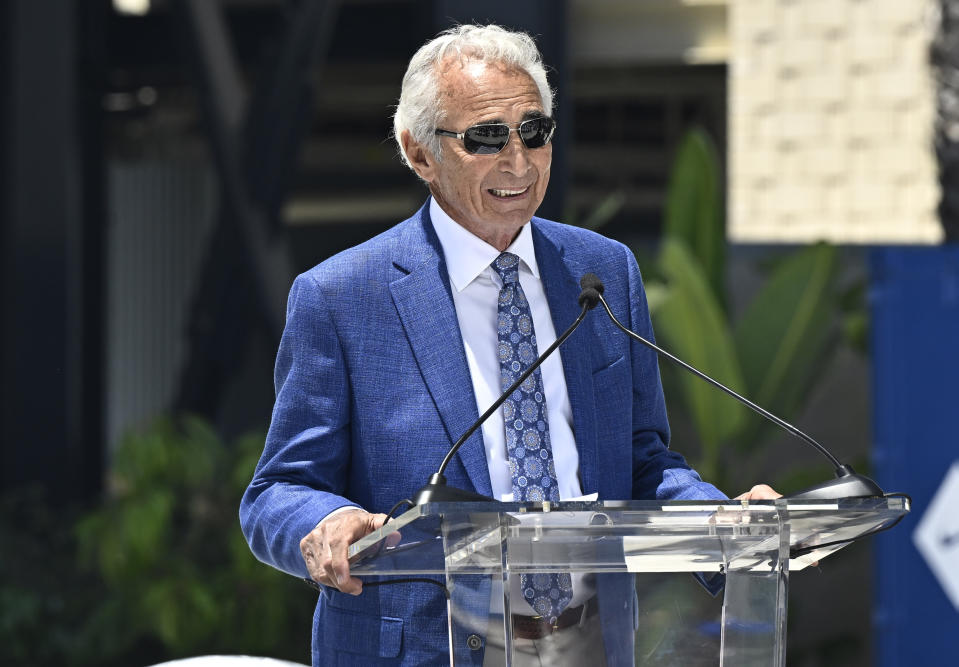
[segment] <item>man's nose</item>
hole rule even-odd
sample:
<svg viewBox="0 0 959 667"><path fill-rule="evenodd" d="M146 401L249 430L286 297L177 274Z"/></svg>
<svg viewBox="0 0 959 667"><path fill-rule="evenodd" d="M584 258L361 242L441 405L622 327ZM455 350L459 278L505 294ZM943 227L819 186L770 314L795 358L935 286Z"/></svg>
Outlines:
<svg viewBox="0 0 959 667"><path fill-rule="evenodd" d="M508 143L499 153L501 168L505 171L521 176L526 174L530 167L529 157L527 153L528 149L522 141L516 130L511 129L511 134Z"/></svg>

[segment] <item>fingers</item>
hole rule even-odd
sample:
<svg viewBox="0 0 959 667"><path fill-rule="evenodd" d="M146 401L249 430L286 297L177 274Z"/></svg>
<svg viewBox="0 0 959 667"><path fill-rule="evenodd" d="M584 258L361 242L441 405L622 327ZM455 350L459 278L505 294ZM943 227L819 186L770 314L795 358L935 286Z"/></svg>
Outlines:
<svg viewBox="0 0 959 667"><path fill-rule="evenodd" d="M362 581L350 575L350 569L348 559L348 547L352 540L343 539L338 535L328 542L328 558L323 559L323 566L326 580L343 592L358 596L362 591Z"/></svg>
<svg viewBox="0 0 959 667"><path fill-rule="evenodd" d="M354 534L360 532L360 526L365 524L366 511L356 510L337 514L321 522L317 527L301 540L300 549L311 578L321 584L333 587L350 594L360 594L363 585L357 578L349 576L349 566L347 560L347 550Z"/></svg>
<svg viewBox="0 0 959 667"><path fill-rule="evenodd" d="M402 540L402 534L398 531L394 531L387 536L385 546L389 548L397 546Z"/></svg>
<svg viewBox="0 0 959 667"><path fill-rule="evenodd" d="M370 530L366 533L372 532L380 528L386 523L387 519L387 515L381 513L379 514L372 514L368 515L370 518Z"/></svg>
<svg viewBox="0 0 959 667"><path fill-rule="evenodd" d="M362 593L362 581L350 575L348 556L349 545L383 525L386 519L385 514L372 514L359 509L341 512L325 519L300 541L301 553L311 578L321 584L333 587L343 592L355 595Z"/></svg>
<svg viewBox="0 0 959 667"><path fill-rule="evenodd" d="M766 484L760 484L754 486L748 491L735 497L735 500L770 500L782 497L782 495Z"/></svg>

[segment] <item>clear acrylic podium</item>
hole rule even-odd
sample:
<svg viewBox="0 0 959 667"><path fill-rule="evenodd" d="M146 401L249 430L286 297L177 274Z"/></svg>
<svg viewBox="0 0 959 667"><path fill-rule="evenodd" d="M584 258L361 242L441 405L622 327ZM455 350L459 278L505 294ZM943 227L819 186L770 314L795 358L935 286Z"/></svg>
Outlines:
<svg viewBox="0 0 959 667"><path fill-rule="evenodd" d="M652 501L533 503L435 503L417 506L351 546L352 572L358 576L434 577L446 586L451 664L475 664L475 652L498 634L503 650L503 664L512 664L514 613L531 613L517 591L518 573L569 572L574 576L574 590L586 591L598 605L607 664L690 665L785 665L788 574L825 558L852 540L892 524L910 510L907 498L892 497L821 501L784 499L752 502ZM658 573L651 578L677 577L667 573L695 573L705 586L694 586L695 593L711 601L710 589L718 593L716 621L703 623L684 614L666 615L666 625L697 627L659 627L653 639L644 635L663 609L678 604L669 597L635 594L634 581L637 573ZM662 641L663 636L684 637L678 641Z"/></svg>

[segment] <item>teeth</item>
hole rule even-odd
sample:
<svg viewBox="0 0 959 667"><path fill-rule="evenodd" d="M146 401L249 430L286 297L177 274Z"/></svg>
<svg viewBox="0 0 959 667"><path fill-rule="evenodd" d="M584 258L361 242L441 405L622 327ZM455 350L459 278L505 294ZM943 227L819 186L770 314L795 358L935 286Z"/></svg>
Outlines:
<svg viewBox="0 0 959 667"><path fill-rule="evenodd" d="M529 187L518 190L492 189L489 191L496 196L503 197L517 196L526 192Z"/></svg>

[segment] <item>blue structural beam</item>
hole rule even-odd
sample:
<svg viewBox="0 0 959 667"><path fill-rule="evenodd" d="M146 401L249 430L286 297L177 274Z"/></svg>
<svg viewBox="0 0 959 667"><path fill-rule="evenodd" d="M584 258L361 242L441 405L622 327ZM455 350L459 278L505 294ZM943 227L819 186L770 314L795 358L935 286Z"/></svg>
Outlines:
<svg viewBox="0 0 959 667"><path fill-rule="evenodd" d="M875 631L877 664L885 666L955 664L959 657L959 613L914 545L912 534L950 466L959 459L959 246L874 249L870 255L871 276L874 454L875 478L887 492L904 491L913 497L913 511L896 529L877 538L875 582Z"/></svg>

